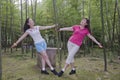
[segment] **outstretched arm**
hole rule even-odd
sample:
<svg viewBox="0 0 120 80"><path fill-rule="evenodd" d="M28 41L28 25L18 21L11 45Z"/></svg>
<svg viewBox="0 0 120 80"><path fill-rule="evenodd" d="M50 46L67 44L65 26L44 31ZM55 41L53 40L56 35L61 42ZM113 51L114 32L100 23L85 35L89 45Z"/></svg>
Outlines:
<svg viewBox="0 0 120 80"><path fill-rule="evenodd" d="M101 48L103 47L91 34L86 35L93 41Z"/></svg>
<svg viewBox="0 0 120 80"><path fill-rule="evenodd" d="M28 34L26 31L15 43L11 46L11 48L16 47L18 43L22 41Z"/></svg>
<svg viewBox="0 0 120 80"><path fill-rule="evenodd" d="M51 26L39 26L40 31L41 30L44 30L56 27L58 25L53 25Z"/></svg>
<svg viewBox="0 0 120 80"><path fill-rule="evenodd" d="M71 27L67 27L63 28L60 28L59 31L73 31L73 28Z"/></svg>

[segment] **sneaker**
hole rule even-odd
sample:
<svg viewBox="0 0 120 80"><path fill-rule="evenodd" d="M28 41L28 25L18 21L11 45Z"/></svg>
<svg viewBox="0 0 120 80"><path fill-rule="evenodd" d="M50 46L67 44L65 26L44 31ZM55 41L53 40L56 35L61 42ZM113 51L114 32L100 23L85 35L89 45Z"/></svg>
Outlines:
<svg viewBox="0 0 120 80"><path fill-rule="evenodd" d="M61 77L62 76L64 72L62 70L58 73L58 77Z"/></svg>
<svg viewBox="0 0 120 80"><path fill-rule="evenodd" d="M49 73L45 70L41 70L41 73L44 74L49 75Z"/></svg>
<svg viewBox="0 0 120 80"><path fill-rule="evenodd" d="M50 71L55 75L58 75L57 71L55 69L53 70Z"/></svg>
<svg viewBox="0 0 120 80"><path fill-rule="evenodd" d="M76 74L76 70L71 70L71 73L70 71L69 75Z"/></svg>

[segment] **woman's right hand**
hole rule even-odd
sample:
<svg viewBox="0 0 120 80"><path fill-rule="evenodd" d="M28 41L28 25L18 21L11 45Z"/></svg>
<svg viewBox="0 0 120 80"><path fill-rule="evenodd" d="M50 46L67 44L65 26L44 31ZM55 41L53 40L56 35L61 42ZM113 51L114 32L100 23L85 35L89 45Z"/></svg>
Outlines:
<svg viewBox="0 0 120 80"><path fill-rule="evenodd" d="M17 46L17 44L15 43L10 47L13 48Z"/></svg>
<svg viewBox="0 0 120 80"><path fill-rule="evenodd" d="M99 42L98 46L101 48L103 48L103 47Z"/></svg>
<svg viewBox="0 0 120 80"><path fill-rule="evenodd" d="M61 29L59 27L55 27L55 31L59 31Z"/></svg>

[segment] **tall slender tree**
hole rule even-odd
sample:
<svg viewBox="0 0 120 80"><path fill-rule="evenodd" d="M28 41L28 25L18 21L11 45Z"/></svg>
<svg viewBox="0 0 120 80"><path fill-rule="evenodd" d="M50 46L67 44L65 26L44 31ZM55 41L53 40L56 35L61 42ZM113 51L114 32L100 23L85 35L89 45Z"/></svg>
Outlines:
<svg viewBox="0 0 120 80"><path fill-rule="evenodd" d="M105 3L106 3L105 7L106 11L105 10L106 18L106 34L108 34L107 37L109 41L108 42L108 43L112 43L111 36L111 29L109 17L110 16L109 5L108 0L106 0ZM112 50L112 44L108 44L110 47L111 52ZM111 58L111 55L110 57L111 53L107 56Z"/></svg>
<svg viewBox="0 0 120 80"><path fill-rule="evenodd" d="M36 24L36 14L37 4L37 0L35 0L35 4L34 15L34 21Z"/></svg>
<svg viewBox="0 0 120 80"><path fill-rule="evenodd" d="M107 71L107 62L105 49L105 35L104 28L105 30L104 26L104 22L103 11L103 0L100 0L100 10L101 14L100 12L101 16L101 21L102 27L102 31L103 35L102 33L103 37L102 36L103 40L102 38L103 42L103 44L104 48L103 46L104 59L104 71Z"/></svg>
<svg viewBox="0 0 120 80"><path fill-rule="evenodd" d="M118 30L117 28L118 32L118 56L120 56L120 49L119 51L120 47L120 26L119 28L120 24L120 7L119 2L120 1L116 0L117 2L117 6L118 18Z"/></svg>
<svg viewBox="0 0 120 80"><path fill-rule="evenodd" d="M32 14L34 14L33 7L33 1L31 0L31 11L32 19L34 19L34 15Z"/></svg>
<svg viewBox="0 0 120 80"><path fill-rule="evenodd" d="M115 22L116 18L116 14L117 4L117 0L115 2L114 13L112 27L113 25L112 31L113 29L112 36L112 42L114 42L115 38L114 40L115 36L115 24L116 20Z"/></svg>
<svg viewBox="0 0 120 80"><path fill-rule="evenodd" d="M25 8L26 12L26 19L28 16L28 0L25 0L25 4L26 4Z"/></svg>
<svg viewBox="0 0 120 80"><path fill-rule="evenodd" d="M22 0L20 0L21 12L21 32L23 32L23 9L22 4ZM22 54L24 53L23 47L22 46L23 42L21 42L21 46Z"/></svg>
<svg viewBox="0 0 120 80"><path fill-rule="evenodd" d="M11 39L10 44L13 43L13 42L12 38L13 40L13 34L12 36L13 30L12 32L13 28L12 25L13 27L13 7L12 0L10 0L11 5L10 6L10 15L11 13L10 22L10 41ZM11 54L12 52L12 47L11 49Z"/></svg>
<svg viewBox="0 0 120 80"><path fill-rule="evenodd" d="M7 38L7 34L8 22L8 0L6 0L6 11L5 24L5 34L4 32L5 36L4 34L5 41L4 39L5 43L5 44L4 48L6 53L7 45L7 40L8 42Z"/></svg>
<svg viewBox="0 0 120 80"><path fill-rule="evenodd" d="M1 11L2 13L1 8L2 10L1 5L1 0L0 3L0 80L2 80L2 53L1 48L2 44L1 46L1 39L2 41L1 36L1 20L2 22L1 17Z"/></svg>
<svg viewBox="0 0 120 80"><path fill-rule="evenodd" d="M83 19L85 15L84 10L84 2L86 1L82 0L82 11L83 9L82 14Z"/></svg>
<svg viewBox="0 0 120 80"><path fill-rule="evenodd" d="M57 45L59 57L59 66L61 69L61 61L62 59L59 48L60 48L60 43L59 45L60 41L59 43L58 41L60 38L60 33L58 31L56 35L57 37L57 41L58 44ZM58 18L57 9L56 2L57 4L56 0L53 0L53 2L54 14L55 15L54 18L55 24L59 23L58 22ZM57 27L58 27L58 26L57 25Z"/></svg>

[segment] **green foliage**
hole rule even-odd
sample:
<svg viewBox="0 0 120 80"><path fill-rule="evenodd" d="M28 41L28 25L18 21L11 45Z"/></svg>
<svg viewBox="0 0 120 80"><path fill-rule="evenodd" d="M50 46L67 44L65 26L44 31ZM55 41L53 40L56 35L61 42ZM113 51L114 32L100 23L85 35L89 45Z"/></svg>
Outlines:
<svg viewBox="0 0 120 80"><path fill-rule="evenodd" d="M102 41L102 29L99 27L94 27L96 28L92 28L92 32L94 36L98 41Z"/></svg>
<svg viewBox="0 0 120 80"><path fill-rule="evenodd" d="M103 10L104 24L105 28L104 30L105 32L103 35L102 31L100 7L100 2L96 0L74 0L74 3L73 0L56 0L56 10L58 10L54 13L54 11L53 0L41 0L43 1L36 4L35 1L37 0L28 0L29 3L27 3L27 0L22 0L22 6L21 5L19 0L0 0L2 4L1 20L2 26L2 34L4 34L5 35L2 35L3 39L7 39L13 41L14 41L19 37L22 32L25 19L28 17L33 18L35 21L36 25L51 25L55 24L55 21L61 25L58 27L69 27L76 24L79 24L82 18L85 17L90 18L90 22L92 33L98 41L102 42L103 36L104 35L105 35L105 44L109 44L106 46L110 47L111 40L113 39L113 34L115 35L114 41L117 41L118 39L118 34L120 31L119 25L120 27L119 13L120 5L118 0L118 5L116 10L115 8L115 1L117 0L107 0L103 1ZM50 40L50 41L55 43L56 45L57 35L57 31L56 31L52 29L52 30L43 31L41 32L49 44L49 38ZM66 34L62 36L66 38L65 42L66 44L69 37L71 34L70 32L66 32ZM115 23L112 21L114 21L114 17L115 9L116 11L115 18ZM57 20L55 20L55 13L57 14ZM113 33L113 29L115 29L114 32L115 33ZM22 16L21 17L21 12L22 12ZM118 44L118 42L114 43L117 44ZM22 8L22 10L21 11L21 6ZM112 27L115 26L114 28ZM52 40L51 38L52 36ZM51 42L50 44L52 44ZM114 44L113 45L114 47Z"/></svg>

